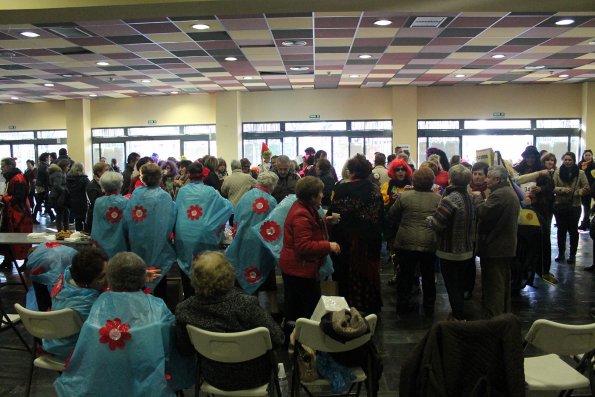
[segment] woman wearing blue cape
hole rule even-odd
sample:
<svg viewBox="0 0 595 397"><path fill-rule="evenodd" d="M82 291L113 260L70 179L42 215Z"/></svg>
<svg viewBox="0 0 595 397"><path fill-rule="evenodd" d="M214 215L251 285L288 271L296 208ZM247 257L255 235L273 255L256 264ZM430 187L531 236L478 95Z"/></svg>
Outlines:
<svg viewBox="0 0 595 397"><path fill-rule="evenodd" d="M102 250L111 258L118 252L123 252L128 250L124 227L123 216L128 200L119 194L122 186L123 176L119 173L110 171L103 174L98 182L105 193L105 196L100 197L96 200L93 212L93 225L91 236Z"/></svg>
<svg viewBox="0 0 595 397"><path fill-rule="evenodd" d="M278 313L278 306L276 298L276 284L274 268L276 261L268 249L262 245L257 234L251 227L264 220L278 203L270 194L274 189L278 181L278 176L272 172L263 172L258 175L257 184L255 188L245 193L239 201L234 212L234 227L235 235L233 241L226 251L226 255L234 267L236 278L239 284L246 293L252 294L259 290L266 291L268 295L272 313Z"/></svg>
<svg viewBox="0 0 595 397"><path fill-rule="evenodd" d="M175 391L190 387L195 382L195 357L183 357L177 351L175 344L175 318L162 300L142 291L145 281L145 264L137 254L125 252L114 256L107 265L107 277L111 290L101 294L94 304L81 330L75 349L62 374L53 384L59 397L82 396L137 396L174 397Z"/></svg>
<svg viewBox="0 0 595 397"><path fill-rule="evenodd" d="M105 253L94 247L87 247L76 254L72 260L72 265L66 268L54 285L51 292L52 302L52 311L69 308L77 312L83 322L87 319L92 306L100 294L107 286L107 280L105 276L105 266L108 259ZM65 361L73 350L78 339L78 334L64 338L43 340L43 350Z"/></svg>
<svg viewBox="0 0 595 397"><path fill-rule="evenodd" d="M225 224L233 212L231 203L220 195L218 191L211 187L204 185L202 181L209 170L199 163L188 166L186 174L191 182L183 187L178 191L175 205L176 209L175 246L179 267L183 271L182 280L185 298L194 295L194 291L190 284L189 278L194 257L206 250L218 250L222 237Z"/></svg>
<svg viewBox="0 0 595 397"><path fill-rule="evenodd" d="M124 213L125 226L131 251L140 256L150 268L158 268L161 272L161 276L153 282L146 284L157 296L166 298L166 276L176 258L171 239L175 218L175 207L170 195L159 187L162 176L162 172L159 166L155 164L145 164L141 169L141 178L145 185L137 188L131 196Z"/></svg>

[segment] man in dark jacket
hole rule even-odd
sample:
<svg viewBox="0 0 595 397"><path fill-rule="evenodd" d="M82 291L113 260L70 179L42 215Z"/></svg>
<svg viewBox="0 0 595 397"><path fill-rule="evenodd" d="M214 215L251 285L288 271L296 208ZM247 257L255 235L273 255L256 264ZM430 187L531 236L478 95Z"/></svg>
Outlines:
<svg viewBox="0 0 595 397"><path fill-rule="evenodd" d="M297 182L300 178L296 173L290 170L289 159L286 155L282 155L277 157L277 165L272 171L276 173L279 178L277 185L271 195L279 202L290 194L295 194L295 189Z"/></svg>
<svg viewBox="0 0 595 397"><path fill-rule="evenodd" d="M61 160L68 160L69 162L69 166L72 167L72 165L74 162L68 155L67 149L65 148L61 148L58 153L59 155L54 162L53 160L52 163L52 164L56 164Z"/></svg>
<svg viewBox="0 0 595 397"><path fill-rule="evenodd" d="M486 181L491 192L487 199L479 205L477 210L478 226L478 240L477 245L478 255L481 259L483 297L482 302L486 315L490 318L510 311L511 292L510 288L511 274L511 261L516 255L518 217L520 210L519 200L513 189L508 183L508 177L507 170L502 166L494 166L489 168Z"/></svg>
<svg viewBox="0 0 595 397"><path fill-rule="evenodd" d="M36 203L33 214L33 223L39 224L36 218L37 214L42 212L42 204L45 205L46 211L49 215L52 222L54 221L55 217L53 211L47 203L49 192L49 175L48 170L49 154L47 153L40 154L37 171L37 176L35 188L36 194Z"/></svg>
<svg viewBox="0 0 595 397"><path fill-rule="evenodd" d="M133 171L136 164L140 157L139 153L132 152L128 155L126 167L122 174L123 178L123 183L121 191L123 195L128 194L130 186L130 182Z"/></svg>

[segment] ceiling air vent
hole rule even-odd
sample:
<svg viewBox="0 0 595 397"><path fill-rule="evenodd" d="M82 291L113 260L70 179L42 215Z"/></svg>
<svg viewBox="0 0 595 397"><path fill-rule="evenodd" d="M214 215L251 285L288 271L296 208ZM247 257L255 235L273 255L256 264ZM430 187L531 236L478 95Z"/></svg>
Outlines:
<svg viewBox="0 0 595 397"><path fill-rule="evenodd" d="M383 87L385 83L383 82L366 82L364 86L365 87Z"/></svg>
<svg viewBox="0 0 595 397"><path fill-rule="evenodd" d="M416 17L413 21L410 26L411 28L418 27L427 27L436 28L440 26L447 18L448 17L438 17L431 16L427 17Z"/></svg>
<svg viewBox="0 0 595 397"><path fill-rule="evenodd" d="M79 28L75 27L50 27L46 29L52 32L65 38L80 38L91 37L91 35Z"/></svg>

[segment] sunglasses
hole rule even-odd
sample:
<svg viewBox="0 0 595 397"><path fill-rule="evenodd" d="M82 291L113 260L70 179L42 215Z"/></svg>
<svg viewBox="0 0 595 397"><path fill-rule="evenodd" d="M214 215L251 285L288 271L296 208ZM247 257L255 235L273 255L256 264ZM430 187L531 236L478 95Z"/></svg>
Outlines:
<svg viewBox="0 0 595 397"><path fill-rule="evenodd" d="M403 172L407 170L406 169L405 167L398 167L394 169L396 170L394 171L398 172L403 171Z"/></svg>

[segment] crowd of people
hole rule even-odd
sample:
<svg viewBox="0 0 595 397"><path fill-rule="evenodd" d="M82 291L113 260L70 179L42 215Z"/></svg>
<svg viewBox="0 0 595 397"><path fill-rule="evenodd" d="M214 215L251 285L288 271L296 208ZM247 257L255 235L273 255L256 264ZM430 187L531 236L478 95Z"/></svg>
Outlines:
<svg viewBox="0 0 595 397"><path fill-rule="evenodd" d="M185 362L194 352L184 325L193 324L214 332L236 332L263 325L269 329L274 346L280 346L299 317L310 317L321 295L320 281L331 276L340 296L363 313L380 313L382 307L380 269L386 257L393 261L395 276L388 284L396 286L396 312L402 317L417 312L410 299L421 282L423 312L432 317L436 298L436 272L441 272L452 311L448 320L463 321L467 318L463 302L472 296L476 277L476 255L481 259L482 305L486 318L510 312L511 265L517 253L517 224L521 208L530 208L539 216L542 232L540 266L533 270L547 283L556 284L558 279L550 273L551 242L550 233L553 217L557 226L558 262L575 263L581 213L585 213L580 229L589 229L591 186L595 178L592 151L586 150L580 163L570 151L562 156L560 167L556 167L556 156L529 145L515 168L478 162L472 165L455 156L449 161L443 150L430 148L425 160L416 168L407 153L397 146L394 154L376 153L373 164L360 153L349 159L338 176L324 151L307 148L301 165L283 155L274 156L263 143L262 160L256 168L246 158L230 162L231 173L227 173L227 161L208 155L196 161L158 158L131 152L121 174L116 160L108 164L105 158L93 166L91 179L63 148L58 156L42 153L36 166L32 160L23 175L12 158L1 159L2 174L6 180L2 231L31 232L43 207L59 231L70 227L89 233L96 247L77 254L52 287L53 307L69 307L65 297L80 296L71 307L87 320L76 343L76 338L65 341L72 355L69 368L55 385L59 395L68 395L81 382L81 371L89 370L92 361L106 354L100 344L108 343L111 351L128 344L124 336L129 328L160 324L177 340L178 351L170 346L169 333L159 334L160 343L148 350L168 362L168 374L177 371L171 361ZM270 371L265 360L255 360L249 369L212 363L203 375L219 387L228 390L254 386ZM180 269L184 299L177 307L175 318L160 298L167 302L167 275L175 265ZM281 272L284 293L284 307L277 300L277 276ZM16 260L27 256L27 245L13 250ZM220 377L226 367L239 375L233 379ZM227 239L226 227L233 238L224 253L221 245ZM165 380L149 382L151 388L165 388ZM253 297L262 292L266 295L266 306ZM133 310L146 313L128 321ZM566 235L571 236L567 257ZM109 329L118 329L117 340ZM142 344L143 338L132 339Z"/></svg>

